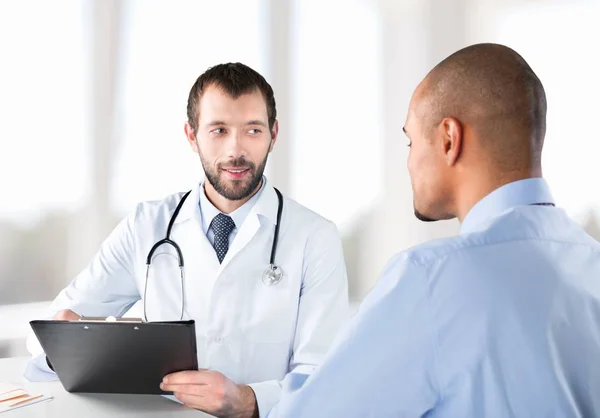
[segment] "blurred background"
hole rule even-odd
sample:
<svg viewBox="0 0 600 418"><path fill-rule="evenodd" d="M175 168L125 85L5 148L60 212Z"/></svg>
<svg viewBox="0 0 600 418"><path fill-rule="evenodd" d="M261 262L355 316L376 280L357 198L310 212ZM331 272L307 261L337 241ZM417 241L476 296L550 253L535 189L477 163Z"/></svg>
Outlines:
<svg viewBox="0 0 600 418"><path fill-rule="evenodd" d="M24 0L0 0L0 357L24 355L28 320L41 316L51 300L86 265L115 224L141 201L188 189L203 176L197 156L188 148L183 132L188 91L197 77L213 64L240 60L263 74L274 88L280 123L280 137L265 174L283 192L336 223L343 238L354 307L369 292L388 259L401 250L429 239L456 234L457 221L422 224L413 217L412 198L406 167L408 151L402 129L412 91L433 65L459 48L478 42L502 42L521 53L541 78L548 97L548 126L543 165L557 202L595 237L600 238L598 223L600 196L595 179L600 178L600 134L593 123L599 113L600 75L600 1L584 0Z"/></svg>

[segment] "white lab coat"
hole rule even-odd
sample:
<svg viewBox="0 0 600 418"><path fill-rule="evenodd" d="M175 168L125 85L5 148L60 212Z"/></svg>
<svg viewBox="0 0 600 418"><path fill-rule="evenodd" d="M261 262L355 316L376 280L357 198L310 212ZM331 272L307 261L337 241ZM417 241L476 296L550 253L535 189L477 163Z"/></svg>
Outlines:
<svg viewBox="0 0 600 418"><path fill-rule="evenodd" d="M201 185L195 186L183 205L172 230L172 238L181 248L185 264L185 319L195 319L199 367L220 371L237 383L250 384L256 394L260 415L264 416L278 400L283 379L288 371L309 372L321 362L334 337L349 315L347 276L340 237L334 224L285 196L275 263L285 271L281 283L268 287L260 280L268 265L277 213L278 199L273 187L267 184L236 235L222 264L218 262L215 252L202 229L198 202ZM84 316L142 315L140 299L144 293L147 254L153 244L164 237L170 219L183 193L178 193L159 201L140 203L135 211L121 222L104 242L92 262L57 296L50 309L49 316L60 309L70 309ZM177 260L172 246L161 246L153 258L147 290L146 307L149 321L179 319L181 310L181 286ZM35 337L31 334L28 339L28 350L40 361L42 351Z"/></svg>

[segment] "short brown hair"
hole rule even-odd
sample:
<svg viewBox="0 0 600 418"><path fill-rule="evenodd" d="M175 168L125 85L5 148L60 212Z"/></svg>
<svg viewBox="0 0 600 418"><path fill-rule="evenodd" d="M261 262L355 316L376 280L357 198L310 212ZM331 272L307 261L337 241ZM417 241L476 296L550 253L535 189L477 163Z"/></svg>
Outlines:
<svg viewBox="0 0 600 418"><path fill-rule="evenodd" d="M272 88L262 75L251 68L238 62L221 64L211 67L206 71L200 75L192 87L189 94L187 106L187 114L188 122L196 134L198 127L199 103L203 93L207 87L212 85L217 86L222 89L228 94L235 99L244 94L251 93L258 89L261 92L266 102L267 108L269 128L272 129L276 119L276 105Z"/></svg>

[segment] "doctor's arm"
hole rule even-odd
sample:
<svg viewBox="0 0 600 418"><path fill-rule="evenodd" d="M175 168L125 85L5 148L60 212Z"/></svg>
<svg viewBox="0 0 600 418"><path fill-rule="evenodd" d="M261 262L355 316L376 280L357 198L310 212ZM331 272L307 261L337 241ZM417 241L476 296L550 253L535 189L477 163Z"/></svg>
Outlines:
<svg viewBox="0 0 600 418"><path fill-rule="evenodd" d="M133 269L135 257L134 234L134 227L137 210L121 221L104 241L88 266L75 277L56 297L49 308L47 317L51 318L64 310L70 310L79 315L90 316L122 316L140 297L135 283ZM49 372L43 351L35 335L30 331L27 340L27 349L34 358L33 362L44 371Z"/></svg>
<svg viewBox="0 0 600 418"><path fill-rule="evenodd" d="M303 272L303 282L300 294L298 316L292 356L290 363L290 371L300 373L305 372L309 373L322 363L324 357L341 328L347 323L349 316L348 285L347 274L341 239L334 223L328 222L326 226L322 226L311 234L305 249Z"/></svg>
<svg viewBox="0 0 600 418"><path fill-rule="evenodd" d="M322 363L324 357L341 328L345 325L349 317L348 287L347 274L341 239L335 224L329 222L319 224L317 229L312 231L304 250L303 265L303 282L300 293L296 330L288 372L303 374L309 374ZM263 382L249 385L255 391L261 417L265 415L280 398L282 382Z"/></svg>

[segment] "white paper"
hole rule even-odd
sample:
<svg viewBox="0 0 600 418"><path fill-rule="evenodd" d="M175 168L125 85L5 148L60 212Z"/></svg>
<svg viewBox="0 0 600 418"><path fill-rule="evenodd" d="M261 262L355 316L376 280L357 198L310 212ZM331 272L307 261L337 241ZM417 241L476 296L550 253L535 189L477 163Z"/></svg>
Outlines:
<svg viewBox="0 0 600 418"><path fill-rule="evenodd" d="M11 390L4 393L0 394L0 402L7 402L11 399L18 397L22 397L23 395L27 395L27 392L21 389L14 389L16 390Z"/></svg>
<svg viewBox="0 0 600 418"><path fill-rule="evenodd" d="M0 382L0 395L2 395L8 392L20 389L22 388L18 386L13 384L5 383Z"/></svg>
<svg viewBox="0 0 600 418"><path fill-rule="evenodd" d="M40 393L30 392L19 386L12 384L0 382L0 413L6 412L52 399L52 396L45 395Z"/></svg>
<svg viewBox="0 0 600 418"><path fill-rule="evenodd" d="M31 400L25 403L17 403L15 399L14 403L18 404L13 406L13 402L5 402L0 403L0 413L7 412L20 408L36 404L42 402L47 401L52 399L52 396L46 396L42 395L42 396ZM7 403L9 405L3 405Z"/></svg>

